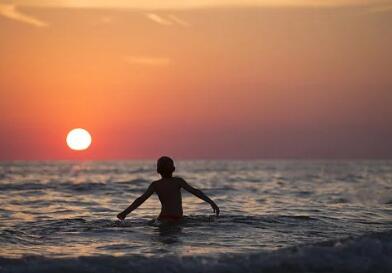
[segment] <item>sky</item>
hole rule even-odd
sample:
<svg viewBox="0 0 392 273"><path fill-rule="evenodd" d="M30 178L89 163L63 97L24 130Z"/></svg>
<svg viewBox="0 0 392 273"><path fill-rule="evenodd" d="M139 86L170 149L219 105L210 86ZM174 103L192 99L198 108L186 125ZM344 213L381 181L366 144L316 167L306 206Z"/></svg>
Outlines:
<svg viewBox="0 0 392 273"><path fill-rule="evenodd" d="M98 160L155 158L163 154L186 159L392 159L392 1L350 0L246 0L196 1L66 0L28 0L0 1L0 160L28 160L85 159ZM88 150L80 152L70 150L64 141L68 132L77 127L88 129L94 141Z"/></svg>

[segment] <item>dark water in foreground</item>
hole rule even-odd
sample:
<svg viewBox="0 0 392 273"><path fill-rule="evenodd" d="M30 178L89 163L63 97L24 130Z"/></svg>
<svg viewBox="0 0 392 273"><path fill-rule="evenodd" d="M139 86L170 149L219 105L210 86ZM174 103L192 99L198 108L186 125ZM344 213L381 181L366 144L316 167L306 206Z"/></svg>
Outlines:
<svg viewBox="0 0 392 273"><path fill-rule="evenodd" d="M392 272L392 162L384 161L184 161L177 163L178 175L182 176L191 184L200 188L215 200L221 208L221 217L213 217L209 206L196 198L187 194L183 195L184 211L187 216L180 225L172 227L161 227L149 223L159 212L160 206L156 195L151 198L123 222L117 221L114 216L146 189L151 180L157 179L153 161L106 162L26 162L0 163L0 272Z"/></svg>

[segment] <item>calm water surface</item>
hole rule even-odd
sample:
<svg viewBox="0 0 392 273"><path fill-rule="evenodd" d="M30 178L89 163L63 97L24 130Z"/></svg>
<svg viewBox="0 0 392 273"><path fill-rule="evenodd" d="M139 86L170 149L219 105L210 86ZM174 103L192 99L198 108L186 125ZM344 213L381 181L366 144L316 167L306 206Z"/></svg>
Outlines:
<svg viewBox="0 0 392 273"><path fill-rule="evenodd" d="M160 213L159 199L154 195L123 222L116 220L115 215L127 206L147 188L150 182L158 178L153 161L115 161L105 162L0 162L0 272L126 272L186 272L372 272L392 272L392 266L392 162L388 161L180 161L177 165L177 175L184 177L190 184L201 189L221 207L221 217L213 217L210 206L188 193L183 193L184 212L187 216L180 225L172 227L161 227L149 222Z"/></svg>

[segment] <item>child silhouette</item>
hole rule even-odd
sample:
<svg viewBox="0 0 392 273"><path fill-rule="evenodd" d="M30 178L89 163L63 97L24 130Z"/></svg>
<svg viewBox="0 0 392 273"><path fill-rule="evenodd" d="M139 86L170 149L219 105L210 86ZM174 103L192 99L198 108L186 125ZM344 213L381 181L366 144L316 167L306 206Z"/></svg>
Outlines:
<svg viewBox="0 0 392 273"><path fill-rule="evenodd" d="M123 221L128 214L137 208L155 192L156 192L161 203L161 211L158 219L165 221L176 221L181 219L183 215L182 203L181 188L186 190L201 199L210 204L214 212L218 217L219 213L219 207L208 197L201 191L191 186L183 179L179 177L173 177L173 173L175 170L174 162L170 157L165 156L158 158L157 165L157 172L161 175L161 179L158 180L151 183L146 192L136 199L130 206L116 216Z"/></svg>

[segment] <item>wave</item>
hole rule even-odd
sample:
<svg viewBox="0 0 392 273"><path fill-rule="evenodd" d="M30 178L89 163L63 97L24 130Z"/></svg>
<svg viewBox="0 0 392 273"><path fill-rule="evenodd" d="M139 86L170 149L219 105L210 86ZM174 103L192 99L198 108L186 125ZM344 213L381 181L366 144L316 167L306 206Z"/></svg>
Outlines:
<svg viewBox="0 0 392 273"><path fill-rule="evenodd" d="M303 245L272 251L262 251L255 253L231 254L200 256L176 256L172 255L159 257L149 257L137 255L129 256L87 256L72 258L54 258L39 256L24 256L20 258L0 258L0 273L16 273L21 272L25 273L66 272L94 273L105 272L138 272L142 273L157 272L163 273L168 272L174 273L179 272L213 272L217 273L224 272L242 272L246 273L267 272L277 272L282 273L291 272L345 272L349 273L392 272L392 231L387 231L360 236L323 242L315 244Z"/></svg>
<svg viewBox="0 0 392 273"><path fill-rule="evenodd" d="M316 222L320 225L326 221L334 221L338 220L334 218L320 217L318 218L305 215L246 215L248 216L232 214L234 215L222 215L218 217L214 215L185 215L179 225L186 227L201 226L206 223L215 222L224 226L231 224L242 224L252 226L262 223L289 224L298 223L298 225L304 222ZM151 215L143 218L133 218L122 221L117 220L99 219L69 218L50 220L44 220L30 221L14 226L14 230L18 230L20 228L29 230L50 228L57 227L66 229L75 227L74 228L82 230L87 229L99 229L113 227L119 227L134 226L143 227L147 226L150 221L155 219L155 216ZM0 235L2 235L2 231L9 229L5 229L0 231ZM56 211L57 214L62 211ZM113 210L113 215L116 213Z"/></svg>
<svg viewBox="0 0 392 273"><path fill-rule="evenodd" d="M132 227L142 228L149 226L160 226L160 224L155 224L155 215L150 215L143 218L131 218L124 221L103 219L68 218L53 220L43 219L25 222L6 228L0 228L0 243L13 244L24 244L25 239L30 241L30 237L43 236L57 232L65 233L72 232L117 232L117 228L126 229ZM332 223L336 223L337 219L325 217L312 217L305 215L253 215L248 216L238 215L224 215L217 217L214 215L187 215L177 225L185 228L203 228L208 227L213 221L218 229L231 230L240 230L244 227L263 228L270 228L268 229L301 227L305 230L307 227L316 226L319 228L327 227ZM96 212L109 211L108 209L96 208ZM57 210L56 213L68 212L68 210L61 211ZM111 213L115 216L115 210Z"/></svg>
<svg viewBox="0 0 392 273"><path fill-rule="evenodd" d="M41 190L51 188L54 186L46 184L37 182L25 182L23 183L1 183L0 186L0 191L17 191L36 190Z"/></svg>
<svg viewBox="0 0 392 273"><path fill-rule="evenodd" d="M95 182L89 181L78 183L68 181L64 182L52 182L46 183L34 182L12 183L0 183L0 191L6 192L7 191L16 191L20 192L33 191L38 194L43 194L47 190L52 190L62 192L88 193L99 192L116 192L120 190L125 190L128 192L143 192L144 189L147 188L148 184L147 180L139 179L136 179L128 181L112 182L108 181L104 182Z"/></svg>

